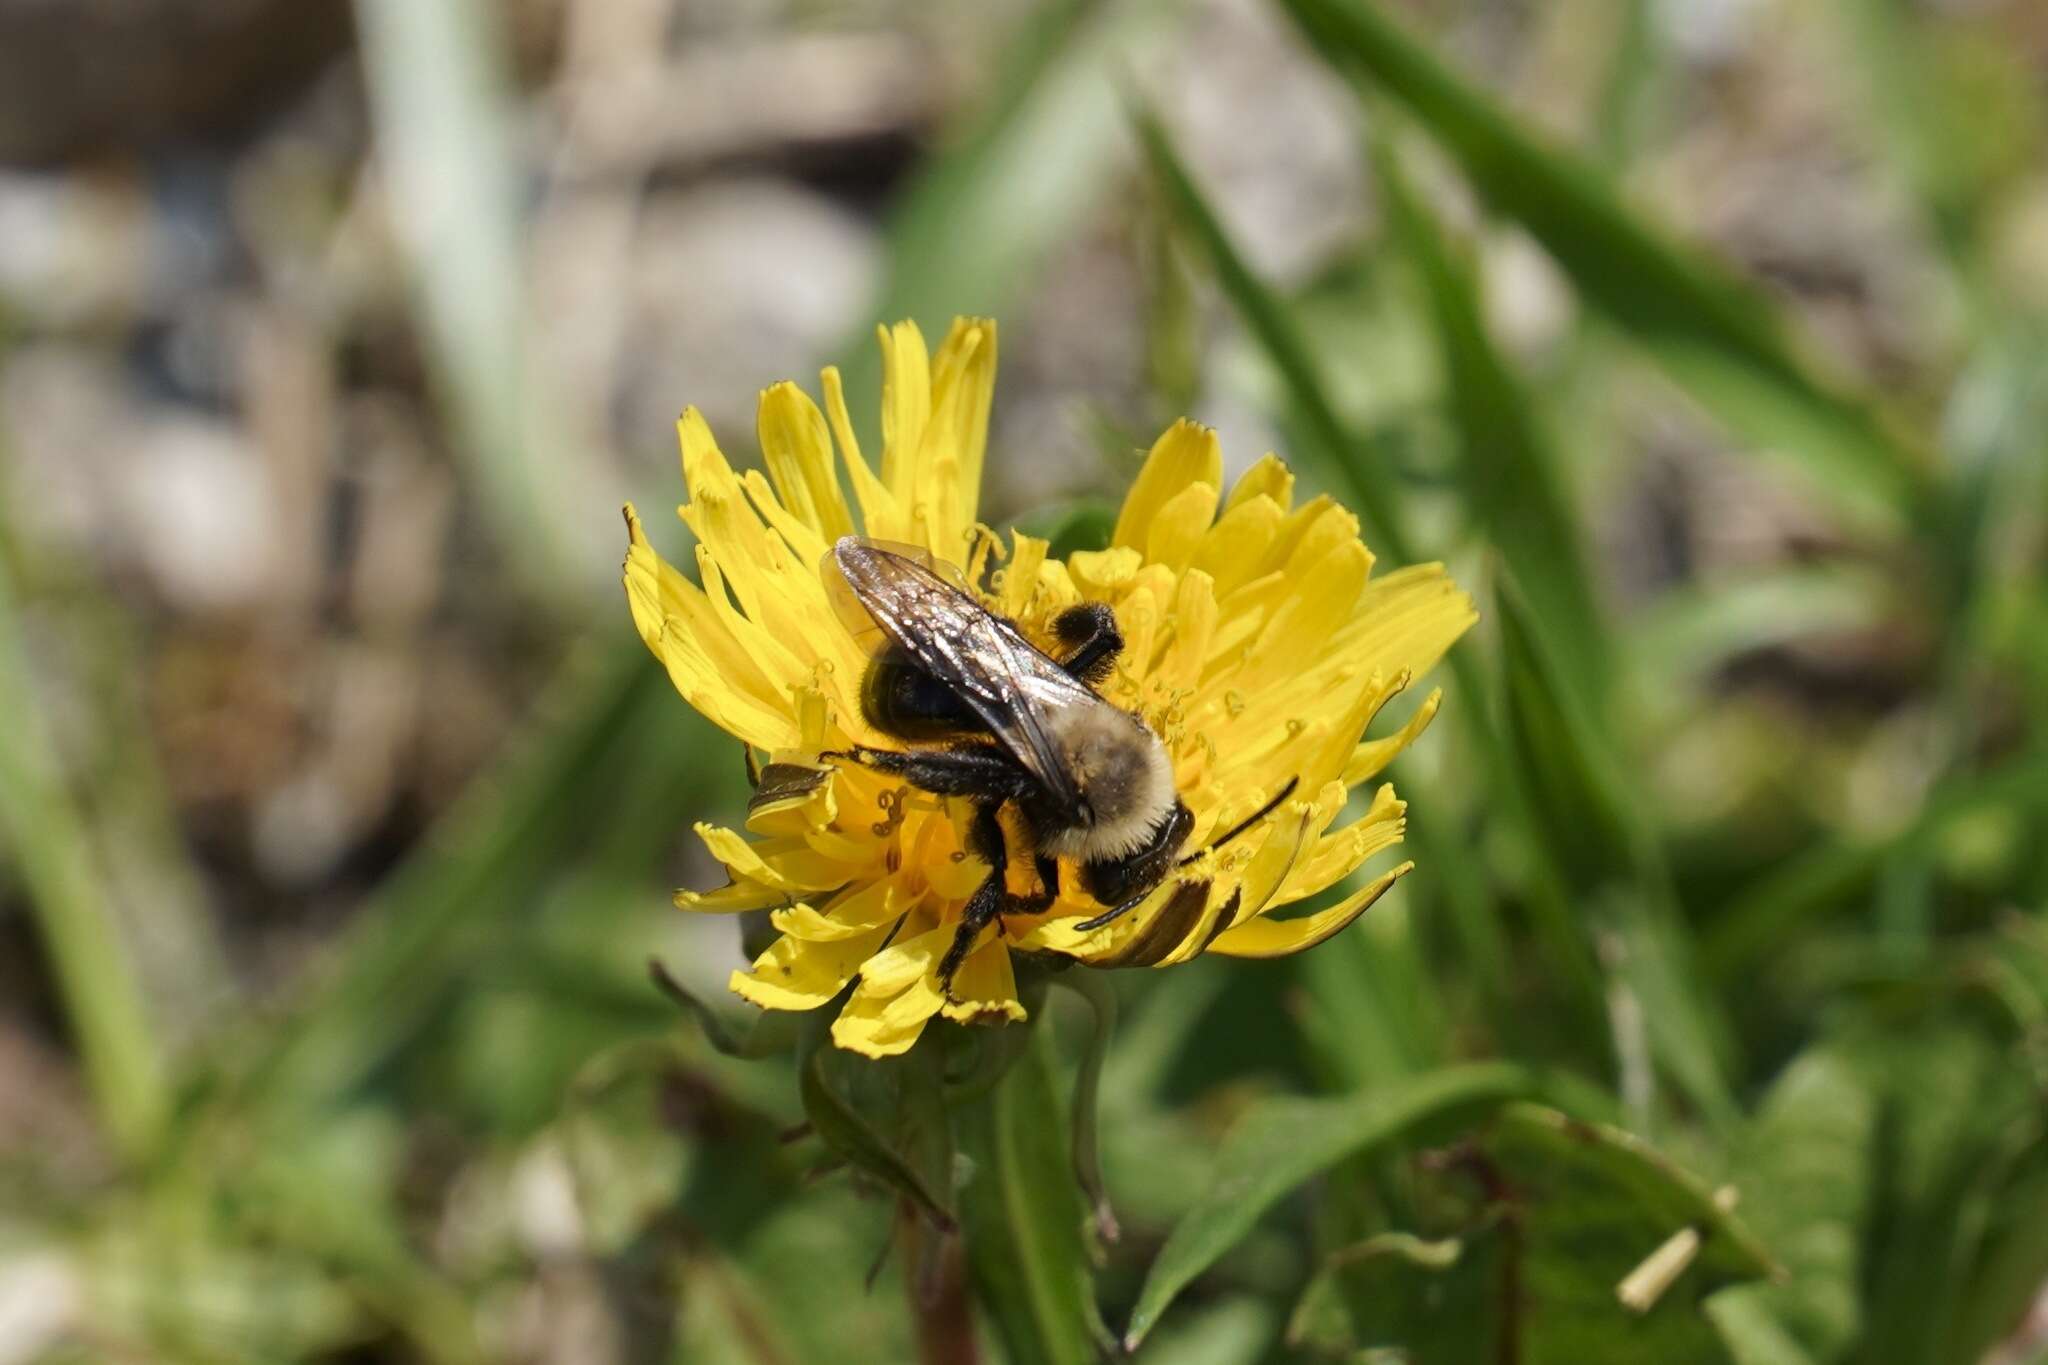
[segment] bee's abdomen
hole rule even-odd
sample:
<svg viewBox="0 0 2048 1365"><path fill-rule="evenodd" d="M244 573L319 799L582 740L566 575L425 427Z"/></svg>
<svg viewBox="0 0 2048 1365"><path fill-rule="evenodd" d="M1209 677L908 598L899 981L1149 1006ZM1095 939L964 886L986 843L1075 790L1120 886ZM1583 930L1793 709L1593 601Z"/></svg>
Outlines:
<svg viewBox="0 0 2048 1365"><path fill-rule="evenodd" d="M862 711L869 724L885 733L911 740L940 738L987 728L980 718L954 691L915 664L899 650L891 649L871 663L862 683Z"/></svg>

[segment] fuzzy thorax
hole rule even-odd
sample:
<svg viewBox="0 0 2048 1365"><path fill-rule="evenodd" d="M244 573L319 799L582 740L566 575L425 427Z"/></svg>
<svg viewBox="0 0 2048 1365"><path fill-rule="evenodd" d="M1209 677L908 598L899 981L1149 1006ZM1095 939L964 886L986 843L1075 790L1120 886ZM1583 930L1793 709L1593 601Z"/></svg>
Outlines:
<svg viewBox="0 0 2048 1365"><path fill-rule="evenodd" d="M1164 745L1142 721L1105 703L1097 706L1059 708L1046 716L1052 738L1062 751L1090 818L1043 834L1045 852L1086 862L1124 858L1145 846L1172 813L1177 798L1172 764Z"/></svg>

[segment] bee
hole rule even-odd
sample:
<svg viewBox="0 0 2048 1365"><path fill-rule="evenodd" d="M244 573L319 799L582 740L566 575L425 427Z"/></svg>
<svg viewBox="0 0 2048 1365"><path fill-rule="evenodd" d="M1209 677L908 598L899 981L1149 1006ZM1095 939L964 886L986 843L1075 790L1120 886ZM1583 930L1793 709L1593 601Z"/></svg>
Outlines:
<svg viewBox="0 0 2048 1365"><path fill-rule="evenodd" d="M966 902L958 929L939 966L945 990L984 928L1001 915L1041 913L1059 896L1061 859L1075 865L1082 889L1106 910L1075 927L1086 932L1109 924L1139 905L1179 862L1195 819L1177 791L1171 759L1160 738L1140 717L1109 702L1096 689L1111 675L1125 643L1110 605L1091 601L1067 608L1050 623L1059 659L1029 641L1016 624L984 608L952 569L923 551L845 536L827 554L823 568L839 616L872 656L860 688L862 712L871 728L905 742L904 751L864 747L824 755L898 777L916 789L973 803L968 847L992 869ZM1010 851L1000 816L1006 808L1015 813L1042 890L1030 895L1011 894L1006 883ZM1210 846L1221 846L1271 813L1295 786L1290 781L1270 802Z"/></svg>

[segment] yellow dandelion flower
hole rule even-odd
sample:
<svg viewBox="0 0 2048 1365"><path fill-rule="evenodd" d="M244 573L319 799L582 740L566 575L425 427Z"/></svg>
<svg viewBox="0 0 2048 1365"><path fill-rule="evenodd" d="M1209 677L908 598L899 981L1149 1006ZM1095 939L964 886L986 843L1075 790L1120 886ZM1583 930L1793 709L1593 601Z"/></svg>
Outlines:
<svg viewBox="0 0 2048 1365"><path fill-rule="evenodd" d="M757 431L767 473L734 471L694 408L678 421L688 500L679 513L696 538L697 583L656 554L630 506L624 579L635 625L684 698L754 754L758 781L742 832L704 823L696 831L731 876L723 889L678 892L679 907L704 913L767 909L779 937L730 987L765 1009L812 1010L856 983L831 1031L837 1045L878 1058L911 1048L932 1016L987 1023L1023 1019L1011 954L1054 953L1095 967L1176 965L1205 952L1268 958L1312 947L1346 927L1412 865L1403 862L1328 908L1286 919L1272 913L1323 892L1402 839L1405 805L1383 784L1357 818L1338 825L1352 788L1372 779L1429 724L1440 698L1433 692L1396 732L1362 738L1380 707L1430 667L1476 618L1471 600L1433 563L1375 576L1354 516L1325 495L1295 505L1290 471L1270 453L1225 489L1216 434L1184 419L1160 436L1124 502L1108 549L1052 559L1045 541L1013 533L1007 547L976 518L997 356L994 322L961 318L933 355L913 323L878 329L885 363L879 472L862 456L834 369L822 372L824 409L789 381L762 392ZM859 693L868 658L836 613L822 567L837 539L850 533L921 547L958 568L985 605L1049 648L1051 620L1082 601L1111 606L1126 646L1099 693L1147 722L1168 748L1178 792L1195 819L1180 862L1131 913L1092 931L1077 927L1104 912L1069 874L1044 913L1004 916L976 943L947 990L937 974L966 902L989 870L971 850L969 803L927 795L882 772L820 757L859 746L904 747L864 721ZM1210 844L1292 784L1291 795L1247 832L1217 848Z"/></svg>

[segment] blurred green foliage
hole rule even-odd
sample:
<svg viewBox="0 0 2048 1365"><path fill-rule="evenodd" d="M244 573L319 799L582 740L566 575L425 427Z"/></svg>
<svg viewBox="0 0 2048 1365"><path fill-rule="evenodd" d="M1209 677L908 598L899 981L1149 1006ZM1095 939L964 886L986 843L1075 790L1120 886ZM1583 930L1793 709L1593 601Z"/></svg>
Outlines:
<svg viewBox="0 0 2048 1365"><path fill-rule="evenodd" d="M1452 657L1445 717L1401 781L1420 869L1389 904L1301 961L1197 964L1115 979L1109 1001L1042 996L1043 1028L878 1065L830 1050L811 1021L756 1021L687 995L680 1014L645 979L678 812L730 810L743 793L739 756L674 697L618 610L537 711L526 744L472 790L272 1017L233 1019L176 1060L156 1048L76 812L27 727L0 741L9 867L38 909L86 1074L123 1166L88 1198L59 1197L28 1153L1 1174L0 1251L53 1246L80 1272L94 1333L61 1359L506 1359L494 1326L577 1288L621 1361L748 1362L941 1359L949 1281L971 1285L980 1349L1021 1365L1131 1350L1162 1364L1298 1360L1931 1364L2048 1361L2048 1341L2015 1335L2048 1281L2048 527L2042 448L2048 322L2002 288L1982 217L2043 131L2021 75L1998 52L1927 45L1901 0L1841 0L1841 63L1862 77L1863 130L1909 188L1966 317L1945 371L1903 402L1823 372L1765 291L1674 234L1620 188L1657 76L1634 2L1600 103L1614 118L1588 153L1561 146L1371 0L1275 0L1356 96L1381 214L1358 266L1287 292L1253 270L1160 119L1112 95L1123 45L1171 6L1053 4L1037 17L976 127L939 156L901 202L883 317L1003 310L1116 168L1101 149L1128 122L1142 151L1162 294L1149 316L1160 385L1183 388L1200 312L1182 290L1212 290L1239 327L1303 477L1352 503L1389 561L1445 556L1480 586L1487 624ZM1582 507L1614 414L1570 399L1647 360L1737 449L1770 457L1851 532L1839 561L1663 592L1623 612L1602 588ZM1753 800L1695 812L1668 776L1677 752L1722 734L1759 785L1819 779L1800 716L1756 719L1720 680L1743 653L1848 627L1913 631L1935 642L1933 667L1893 713L1936 737L1884 829L1824 818L1819 799L1758 819ZM422 232L413 247L441 377L504 536L539 517L530 450L500 428L514 367L476 339L517 321L433 272L473 239ZM482 75L434 89L463 23L369 27L379 99L428 161L498 118ZM1493 340L1478 246L1515 231L1545 251L1576 300L1574 341L1539 375ZM1426 359L1427 401L1389 416L1355 402L1361 318ZM1084 502L1032 521L1064 550L1101 541L1104 507ZM0 700L24 713L16 622L0 594ZM1450 179L1482 207L1456 229L1417 185ZM449 1185L461 1213L428 1237L415 1199ZM1075 1179L1098 1165L1121 1238ZM849 394L867 401L866 348L848 349ZM511 1226L555 1206L562 1226Z"/></svg>

